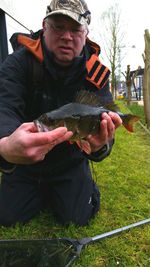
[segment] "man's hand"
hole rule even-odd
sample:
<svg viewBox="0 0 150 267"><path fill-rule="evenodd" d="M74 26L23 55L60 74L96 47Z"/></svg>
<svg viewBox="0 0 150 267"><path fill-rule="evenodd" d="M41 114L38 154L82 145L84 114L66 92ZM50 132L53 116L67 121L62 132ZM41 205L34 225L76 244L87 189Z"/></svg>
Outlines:
<svg viewBox="0 0 150 267"><path fill-rule="evenodd" d="M117 114L113 112L109 112L107 115L107 113L103 113L102 115L102 119L100 123L100 133L97 135L91 135L86 138L86 139L89 143L91 147L91 152L96 152L101 149L104 145L108 143L113 139L115 135L115 131L122 123L122 122L121 118Z"/></svg>
<svg viewBox="0 0 150 267"><path fill-rule="evenodd" d="M43 160L48 152L53 149L53 147L61 143L70 139L73 133L69 131L68 132L66 127L60 127L52 131L48 132L37 132L36 126L32 122L30 123L25 123L23 124L14 131L10 136L6 137L0 139L0 155L7 161L11 163L18 164L31 164Z"/></svg>

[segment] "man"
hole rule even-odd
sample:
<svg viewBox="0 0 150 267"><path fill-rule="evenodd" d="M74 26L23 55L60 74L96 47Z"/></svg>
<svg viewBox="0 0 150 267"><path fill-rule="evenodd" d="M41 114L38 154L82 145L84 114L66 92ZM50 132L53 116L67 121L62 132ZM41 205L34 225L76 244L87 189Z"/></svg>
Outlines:
<svg viewBox="0 0 150 267"><path fill-rule="evenodd" d="M83 0L52 0L47 9L47 14L43 22L43 28L33 39L25 35L17 34L17 40L18 44L23 46L9 56L3 64L0 71L0 120L1 124L0 131L0 166L3 173L0 190L0 224L6 226L13 225L17 222L26 222L41 211L47 208L51 210L61 224L67 224L72 222L78 225L86 225L91 217L92 217L99 211L99 191L91 176L88 160L100 161L109 155L112 147L116 128L121 124L121 120L118 115L112 112L108 114L104 113L100 124L101 129L99 134L95 136L88 136L87 140L91 148L91 154L88 155L84 152L75 144L70 144L67 140L71 139L72 133L64 127L60 127L50 132L38 132L33 120L43 113L57 108L74 100L76 92L83 89L94 92L108 101L111 99L108 82L109 70L99 62L98 55L100 50L98 45L90 41L87 37L90 20L90 13L86 4ZM34 81L34 66L37 70L40 64L41 74L35 76L41 76L38 83Z"/></svg>

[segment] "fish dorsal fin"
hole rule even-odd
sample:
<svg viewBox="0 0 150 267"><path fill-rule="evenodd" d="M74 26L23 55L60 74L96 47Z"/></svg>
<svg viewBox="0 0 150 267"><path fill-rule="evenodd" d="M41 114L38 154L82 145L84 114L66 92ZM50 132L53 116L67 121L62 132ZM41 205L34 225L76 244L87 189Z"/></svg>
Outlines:
<svg viewBox="0 0 150 267"><path fill-rule="evenodd" d="M120 110L117 104L115 104L113 100L109 100L104 97L103 97L96 95L96 93L84 90L80 90L82 91L78 91L76 96L75 101L77 103L83 104L95 107L102 107L114 112L116 112L120 111Z"/></svg>
<svg viewBox="0 0 150 267"><path fill-rule="evenodd" d="M89 91L83 90L79 90L81 91L78 91L75 98L75 102L77 103L93 106L100 106L100 100L98 96L94 93Z"/></svg>
<svg viewBox="0 0 150 267"><path fill-rule="evenodd" d="M103 106L106 108L111 111L115 112L119 112L120 110L120 109L117 104L116 105L113 101L108 103L107 103Z"/></svg>

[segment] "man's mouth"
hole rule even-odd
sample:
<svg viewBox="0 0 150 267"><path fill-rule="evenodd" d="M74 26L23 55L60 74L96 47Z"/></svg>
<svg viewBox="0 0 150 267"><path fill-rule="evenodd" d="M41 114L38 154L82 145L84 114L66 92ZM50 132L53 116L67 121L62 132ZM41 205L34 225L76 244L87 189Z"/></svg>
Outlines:
<svg viewBox="0 0 150 267"><path fill-rule="evenodd" d="M59 49L61 51L64 53L70 53L72 50L72 48L68 46L69 47L65 46L60 46Z"/></svg>

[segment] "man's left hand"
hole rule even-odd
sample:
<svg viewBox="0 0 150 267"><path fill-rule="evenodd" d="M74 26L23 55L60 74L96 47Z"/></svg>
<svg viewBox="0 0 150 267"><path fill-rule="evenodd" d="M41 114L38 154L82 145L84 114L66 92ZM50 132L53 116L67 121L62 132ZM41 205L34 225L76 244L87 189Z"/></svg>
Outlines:
<svg viewBox="0 0 150 267"><path fill-rule="evenodd" d="M86 139L89 143L91 147L91 152L96 152L101 149L104 145L108 143L113 139L114 139L115 135L115 131L122 123L122 121L119 115L113 112L109 112L107 115L107 113L103 113L101 118L100 125L100 133L96 135L89 135Z"/></svg>

